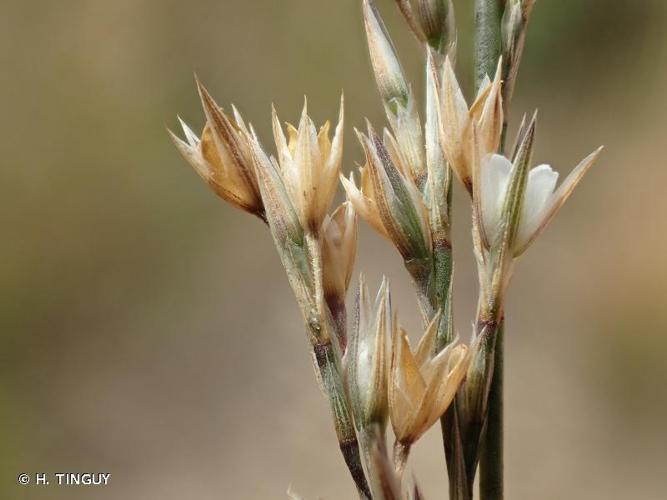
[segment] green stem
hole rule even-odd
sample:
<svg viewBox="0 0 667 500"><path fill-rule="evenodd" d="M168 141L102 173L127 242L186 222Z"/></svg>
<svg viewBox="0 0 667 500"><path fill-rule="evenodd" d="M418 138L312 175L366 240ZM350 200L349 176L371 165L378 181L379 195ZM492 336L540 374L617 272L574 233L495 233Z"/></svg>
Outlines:
<svg viewBox="0 0 667 500"><path fill-rule="evenodd" d="M469 486L467 478L462 439L461 428L458 415L457 402L454 400L441 420L441 426L445 450L449 487L449 496L450 500L472 500L472 490Z"/></svg>
<svg viewBox="0 0 667 500"><path fill-rule="evenodd" d="M468 485L460 424L458 414L458 405L455 399L440 420L446 459L449 487L450 499L457 500L472 500L472 490ZM440 351L453 340L452 295L452 283L453 265L451 243L435 250L436 301L444 313L439 328L436 343L436 352Z"/></svg>
<svg viewBox="0 0 667 500"><path fill-rule="evenodd" d="M322 283L322 258L318 236L308 231L305 238L310 263L315 296L314 305L315 311L306 311L306 315L314 356L322 386L329 400L331 411L333 416L335 429L341 452L352 477L362 499L372 499L362 464L357 436L354 426L349 400L344 389L343 374L341 364L342 355L338 341L345 336L335 324L331 324L331 315L324 314L326 308ZM337 333L336 346L332 342L330 332Z"/></svg>
<svg viewBox="0 0 667 500"><path fill-rule="evenodd" d="M359 446L348 401L344 391L342 373L336 350L330 339L313 346L314 355L323 387L329 401L334 421L335 429L341 452L362 499L372 499L361 461Z"/></svg>
<svg viewBox="0 0 667 500"><path fill-rule="evenodd" d="M486 355L493 355L491 381L487 415L483 415L482 428L482 464L480 468L480 499L485 500L502 500L503 496L502 484L503 464L502 402L503 398L502 374L503 360L503 349L502 328L497 328L495 342L490 343L495 351ZM501 7L504 2L500 0L475 0L475 83L477 89L485 76L493 74L501 53ZM470 485L473 481L476 463L472 467L472 477L468 477ZM506 123L503 123L503 136L506 136ZM476 449L478 436L472 438Z"/></svg>
<svg viewBox="0 0 667 500"><path fill-rule="evenodd" d="M460 432L465 464L465 478L471 495L479 461L487 423L488 409L488 398L492 380L493 368L495 361L495 351L497 324L493 318L486 319L480 316L476 327L478 344L468 372L466 380L457 397L464 411L460 421Z"/></svg>
<svg viewBox="0 0 667 500"><path fill-rule="evenodd" d="M480 500L494 500L503 498L503 402L504 368L504 323L501 319L497 330L494 357L494 370L488 400L488 414L486 431L481 451L480 466Z"/></svg>
<svg viewBox="0 0 667 500"><path fill-rule="evenodd" d="M370 423L364 428L359 430L358 434L361 446L362 454L368 475L371 492L374 498L382 498L383 486L380 479L383 477L383 472L380 468L380 462L373 454L378 451L386 453L385 433L382 427L379 423Z"/></svg>
<svg viewBox="0 0 667 500"><path fill-rule="evenodd" d="M475 40L474 53L475 75L475 87L477 90L486 75L493 76L499 58L501 53L501 11L500 0L475 0Z"/></svg>

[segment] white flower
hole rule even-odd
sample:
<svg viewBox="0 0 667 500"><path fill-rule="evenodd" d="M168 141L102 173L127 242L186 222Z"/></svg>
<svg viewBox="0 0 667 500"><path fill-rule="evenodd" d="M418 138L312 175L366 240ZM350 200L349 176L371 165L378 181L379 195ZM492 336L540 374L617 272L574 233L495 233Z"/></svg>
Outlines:
<svg viewBox="0 0 667 500"><path fill-rule="evenodd" d="M578 183L596 160L602 148L600 148L582 160L556 189L559 174L548 165L543 164L529 170L522 201L518 224L512 244L512 252L514 256L520 255L544 229L571 194ZM505 201L513 168L509 159L497 154L485 156L482 162L480 176L480 201L482 225L486 241L492 247L501 234Z"/></svg>

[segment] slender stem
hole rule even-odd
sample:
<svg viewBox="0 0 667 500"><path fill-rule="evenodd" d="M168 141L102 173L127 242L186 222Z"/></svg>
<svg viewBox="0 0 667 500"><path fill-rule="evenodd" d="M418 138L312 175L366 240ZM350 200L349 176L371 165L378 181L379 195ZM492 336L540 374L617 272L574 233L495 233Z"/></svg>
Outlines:
<svg viewBox="0 0 667 500"><path fill-rule="evenodd" d="M342 372L335 349L330 339L325 342L313 346L315 359L324 390L329 400L334 422L335 429L341 452L362 499L368 499L372 498L364 472L360 455L359 445L354 427L348 399L344 393Z"/></svg>
<svg viewBox="0 0 667 500"><path fill-rule="evenodd" d="M483 416L482 429L482 464L480 468L480 499L485 500L502 500L503 496L502 483L503 467L502 414L502 383L503 349L502 329L496 329L493 345L494 352L486 354L492 355L492 369L489 399L486 405L488 413ZM492 75L501 52L501 0L475 0L475 81L477 89L485 75ZM503 123L503 144L506 133L506 123ZM472 476L469 480L470 484L474 478L474 467Z"/></svg>
<svg viewBox="0 0 667 500"><path fill-rule="evenodd" d="M449 496L450 500L472 500L472 491L468 484L461 433L461 428L458 415L457 402L454 400L441 420L441 425L445 450L449 487Z"/></svg>
<svg viewBox="0 0 667 500"><path fill-rule="evenodd" d="M382 469L382 463L374 453L381 453L386 456L387 453L385 432L382 425L378 423L372 423L364 428L359 430L359 439L366 468L369 480L371 492L374 498L382 499L384 490L382 480L384 473Z"/></svg>
<svg viewBox="0 0 667 500"><path fill-rule="evenodd" d="M474 50L475 72L475 85L477 90L486 75L493 75L496 66L501 52L501 23L500 0L475 0L475 45Z"/></svg>
<svg viewBox="0 0 667 500"><path fill-rule="evenodd" d="M306 235L306 245L311 264L316 311L307 314L314 356L323 388L328 398L334 422L335 429L341 452L359 492L360 498L367 499L372 498L363 468L360 454L359 445L353 421L349 400L344 389L340 347L332 343L330 332L338 332L338 327L334 324L323 324L332 318L325 313L324 293L322 283L322 261L319 238L308 231Z"/></svg>
<svg viewBox="0 0 667 500"><path fill-rule="evenodd" d="M417 298L424 328L428 325L437 311L437 305L432 282L434 274L433 267L433 261L422 262L415 263L415 262L406 260L404 263L405 268L411 277Z"/></svg>
<svg viewBox="0 0 667 500"><path fill-rule="evenodd" d="M477 336L476 342L477 344L464 386L460 389L458 397L464 409L464 415L460 423L461 442L464 459L466 485L471 497L487 423L488 407L488 397L492 380L497 325L493 319L488 320L480 317L476 326Z"/></svg>
<svg viewBox="0 0 667 500"><path fill-rule="evenodd" d="M494 371L488 401L488 414L486 431L481 451L480 466L480 499L485 500L503 499L503 427L504 421L503 417L504 351L504 323L501 319L497 330L494 363Z"/></svg>

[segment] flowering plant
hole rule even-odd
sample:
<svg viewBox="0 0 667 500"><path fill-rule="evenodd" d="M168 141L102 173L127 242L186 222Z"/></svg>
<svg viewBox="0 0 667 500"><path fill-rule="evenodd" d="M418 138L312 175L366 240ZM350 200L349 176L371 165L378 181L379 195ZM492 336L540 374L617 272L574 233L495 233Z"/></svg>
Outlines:
<svg viewBox="0 0 667 500"><path fill-rule="evenodd" d="M372 67L389 126L380 132L368 122L366 132L356 131L365 158L357 177L342 175L343 127L343 98L333 138L329 121L317 129L305 103L298 125L282 126L274 108L272 118L275 154L265 147L235 107L228 115L197 81L206 119L200 138L182 121L184 140L170 133L178 150L217 195L237 208L257 216L268 225L304 320L318 379L329 401L340 449L362 499L423 498L418 487L402 478L411 448L432 425L441 420L451 499L472 499L475 476L480 468L480 498L487 500L503 498L502 425L504 302L515 263L558 212L600 153L599 149L582 160L557 188L558 174L546 164L531 168L537 117L521 122L513 149L506 149L509 110L534 0L475 0L475 96L469 106L453 69L457 53L454 9L451 0L395 0L424 53L426 78L425 119L420 118L419 105L373 0L363 0L362 9ZM384 279L374 302L362 277L359 281L349 336L346 301L356 255L358 215L397 249L414 284L425 333L414 350L392 307L388 282ZM454 177L471 198L473 242L480 286L476 320L467 346L455 333L452 303L451 195ZM340 178L347 200L331 211ZM390 421L395 440L393 455L388 452L386 430Z"/></svg>

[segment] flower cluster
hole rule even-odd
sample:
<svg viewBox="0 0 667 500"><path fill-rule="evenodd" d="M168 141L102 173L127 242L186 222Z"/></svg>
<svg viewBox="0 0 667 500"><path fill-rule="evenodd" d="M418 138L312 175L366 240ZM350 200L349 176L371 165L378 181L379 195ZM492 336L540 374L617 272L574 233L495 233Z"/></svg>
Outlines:
<svg viewBox="0 0 667 500"><path fill-rule="evenodd" d="M598 157L600 149L585 157L558 186L558 174L546 163L532 167L537 118L522 121L511 153L504 153L508 111L534 0L478 1L478 24L489 24L479 34L479 48L476 92L469 106L455 73L456 35L452 0L395 0L422 49L426 63L426 89L424 119L379 12L371 0L361 0L370 58L388 126L380 130L367 123L365 132L354 129L364 154L363 166L347 177L342 174L344 113L342 97L338 121L332 135L329 121L318 128L309 116L306 102L297 126L281 123L274 107L271 120L275 155L262 145L252 125L247 125L236 108L228 115L198 80L197 84L206 120L200 137L181 120L184 139L169 132L179 152L220 198L266 222L304 319L318 379L330 405L339 446L362 499L423 498L415 485L406 496L400 480L411 446L442 418L450 489L455 498L472 499L472 487L490 417L489 394L494 374L496 342L503 319L504 296L516 261L548 225ZM424 332L414 350L399 323L385 279L372 301L362 275L359 281L354 319L348 340L346 299L357 255L357 214L397 248L416 288ZM473 242L480 283L478 309L469 346L459 343L453 324L452 289L451 195L454 176L471 198ZM389 421L396 439L393 460L387 452L386 431ZM347 199L332 211L340 180Z"/></svg>

